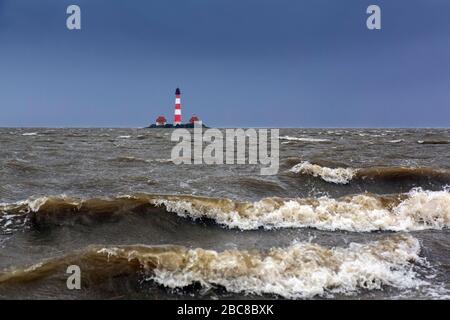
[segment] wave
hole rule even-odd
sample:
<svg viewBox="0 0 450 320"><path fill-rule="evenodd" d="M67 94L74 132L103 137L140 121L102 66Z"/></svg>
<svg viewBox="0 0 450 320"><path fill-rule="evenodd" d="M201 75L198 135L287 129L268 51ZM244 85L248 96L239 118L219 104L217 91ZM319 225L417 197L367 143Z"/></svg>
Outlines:
<svg viewBox="0 0 450 320"><path fill-rule="evenodd" d="M376 179L393 180L402 178L403 179L409 178L416 179L435 179L450 182L450 172L446 170L430 168L426 167L372 167L370 168L362 168L357 170L356 177L363 179Z"/></svg>
<svg viewBox="0 0 450 320"><path fill-rule="evenodd" d="M119 276L127 276L140 272L144 280L151 281L168 288L184 288L196 284L209 289L218 287L225 288L228 292L254 294L273 294L287 298L306 298L336 294L351 294L363 290L380 290L387 286L402 289L416 287L428 284L419 278L413 269L415 263L421 263L419 241L408 235L398 235L364 244L351 243L346 247L326 247L308 242L295 243L285 248L273 248L265 250L228 250L220 252L198 248L194 249L178 246L148 246L140 245L107 247L91 246L83 250L63 257L50 259L24 269L14 269L0 273L0 284L23 283L39 280L51 276L63 274L68 265L78 265L82 268L85 281L102 281Z"/></svg>
<svg viewBox="0 0 450 320"><path fill-rule="evenodd" d="M90 135L86 133L76 132L70 132L65 134L64 133L64 137L73 138L86 138L90 136Z"/></svg>
<svg viewBox="0 0 450 320"><path fill-rule="evenodd" d="M23 133L22 136L36 136L39 134L36 132L25 132L27 133Z"/></svg>
<svg viewBox="0 0 450 320"><path fill-rule="evenodd" d="M450 141L448 140L418 140L417 143L420 144L450 144Z"/></svg>
<svg viewBox="0 0 450 320"><path fill-rule="evenodd" d="M23 201L13 204L0 204L0 212L8 216L27 215L35 223L44 223L72 218L76 219L86 215L99 219L124 214L143 212L151 214L151 210L157 210L196 220L202 218L212 220L225 227L244 230L284 228L314 228L322 230L339 230L359 232L384 231L412 231L432 229L438 230L450 227L450 190L436 191L425 191L421 189L413 189L411 193L383 196L367 194L353 195L335 199L324 196L319 198L267 198L254 202L239 202L224 198L213 198L183 195L149 195L145 194L129 195L106 199L91 199L83 200L64 197L45 197Z"/></svg>
<svg viewBox="0 0 450 320"><path fill-rule="evenodd" d="M148 161L152 162L163 163L173 163L172 159L156 158L158 159L149 159Z"/></svg>
<svg viewBox="0 0 450 320"><path fill-rule="evenodd" d="M411 231L429 229L442 229L450 226L450 195L448 191L425 191L417 189L408 193L395 196L379 196L362 194L335 199L327 197L322 197L315 199L295 199L267 198L253 203L243 202L234 202L228 199L217 199L201 200L197 198L185 199L157 199L152 202L157 205L164 205L167 211L194 218L209 218L230 228L238 228L244 230L263 228L267 229L278 228L300 228L309 227L324 230L342 230L360 232L366 232L379 230L400 231Z"/></svg>
<svg viewBox="0 0 450 320"><path fill-rule="evenodd" d="M331 168L323 166L305 161L294 165L289 171L291 172L318 177L327 182L339 184L347 184L352 180L356 179L363 180L369 179L374 180L391 180L389 181L404 179L432 179L450 183L450 172L443 170L424 167L380 167L358 168L343 168L345 167Z"/></svg>
<svg viewBox="0 0 450 320"><path fill-rule="evenodd" d="M120 156L113 158L109 158L108 161L120 163L168 163L172 163L174 162L170 159L157 158L155 159L145 159L137 157L131 156Z"/></svg>
<svg viewBox="0 0 450 320"><path fill-rule="evenodd" d="M140 162L145 163L149 162L149 161L145 159L139 158L132 156L119 156L119 157L107 159L110 161L115 162L122 162L126 163L131 162Z"/></svg>
<svg viewBox="0 0 450 320"><path fill-rule="evenodd" d="M281 140L292 141L311 142L326 142L331 141L328 139L318 138L304 137L300 137L284 136L280 136L279 139Z"/></svg>
<svg viewBox="0 0 450 320"><path fill-rule="evenodd" d="M308 162L302 162L297 164L290 169L291 172L304 174L322 178L325 181L338 184L346 184L356 175L357 169L349 168L333 168L323 167L316 164L312 164Z"/></svg>

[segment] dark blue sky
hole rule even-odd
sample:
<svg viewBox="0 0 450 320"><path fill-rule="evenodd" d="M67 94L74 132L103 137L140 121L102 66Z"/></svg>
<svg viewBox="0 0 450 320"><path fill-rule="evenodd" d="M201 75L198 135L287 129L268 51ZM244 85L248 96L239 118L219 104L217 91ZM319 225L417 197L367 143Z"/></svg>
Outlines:
<svg viewBox="0 0 450 320"><path fill-rule="evenodd" d="M0 0L0 126L125 126L138 127L148 125L161 113L172 120L175 87L180 86L182 92L183 114L185 119L195 112L210 126L337 127L450 126L450 0L369 1L361 0L143 0ZM77 3L82 9L82 31L69 31L66 27L66 7ZM382 31L369 31L366 27L366 7L377 3L382 9Z"/></svg>

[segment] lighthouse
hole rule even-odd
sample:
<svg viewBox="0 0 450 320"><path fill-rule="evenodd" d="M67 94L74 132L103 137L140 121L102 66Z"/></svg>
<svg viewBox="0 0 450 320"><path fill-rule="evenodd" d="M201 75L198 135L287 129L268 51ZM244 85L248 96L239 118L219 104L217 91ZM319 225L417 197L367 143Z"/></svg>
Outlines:
<svg viewBox="0 0 450 320"><path fill-rule="evenodd" d="M207 128L202 122L199 117L194 114L190 119L188 123L182 123L181 108L181 92L179 88L176 88L175 95L175 100L174 119L173 124L167 122L166 118L162 115L157 118L154 123L153 123L148 127L151 128L193 128L199 125L204 128Z"/></svg>
<svg viewBox="0 0 450 320"><path fill-rule="evenodd" d="M181 93L179 88L177 88L175 92L175 102L174 121L174 126L181 125L182 118L181 117Z"/></svg>

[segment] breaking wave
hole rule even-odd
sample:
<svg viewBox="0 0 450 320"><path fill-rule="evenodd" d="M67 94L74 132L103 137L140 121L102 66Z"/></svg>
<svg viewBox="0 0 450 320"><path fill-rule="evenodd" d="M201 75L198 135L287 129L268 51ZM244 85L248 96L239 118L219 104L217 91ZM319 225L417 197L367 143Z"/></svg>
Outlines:
<svg viewBox="0 0 450 320"><path fill-rule="evenodd" d="M224 198L213 198L183 195L152 195L142 194L122 196L114 198L81 200L65 197L45 197L23 201L13 204L0 204L0 212L5 216L12 217L26 215L36 224L55 221L77 219L84 216L89 216L99 219L126 214L143 212L150 214L154 210L170 213L175 213L182 217L194 219L205 218L229 228L237 228L242 230L284 228L314 228L322 230L340 230L360 232L368 232L380 230L393 231L411 231L433 229L439 230L450 226L450 190L436 191L425 191L421 189L413 189L410 193L385 196L362 194L333 199L325 196L318 198L267 198L254 202L239 202ZM6 219L3 224L9 223Z"/></svg>
<svg viewBox="0 0 450 320"><path fill-rule="evenodd" d="M380 167L358 168L346 168L342 167L332 168L322 166L305 161L294 165L289 171L291 172L318 177L327 182L338 184L347 184L352 180L356 179L363 180L389 180L391 181L404 179L417 179L438 180L438 181L450 183L450 172L444 170L422 167Z"/></svg>
<svg viewBox="0 0 450 320"><path fill-rule="evenodd" d="M153 201L154 205L164 205L167 211L194 218L209 218L230 228L238 228L244 230L263 228L296 228L309 227L324 230L342 230L360 232L366 232L379 230L400 231L409 231L429 229L442 229L450 226L450 195L448 191L425 191L417 189L407 194L402 194L395 196L379 196L362 194L335 199L327 197L322 197L315 199L296 199L266 198L254 203L242 202L234 202L228 199L201 199L197 198L181 199L160 198Z"/></svg>
<svg viewBox="0 0 450 320"><path fill-rule="evenodd" d="M322 178L325 181L338 184L346 184L357 174L357 169L349 168L333 168L323 167L316 164L312 164L308 162L302 162L297 164L290 169L291 172L304 174Z"/></svg>
<svg viewBox="0 0 450 320"><path fill-rule="evenodd" d="M380 290L387 286L402 289L415 287L428 284L420 279L413 269L415 263L421 263L419 241L408 235L397 235L364 244L351 243L348 247L326 247L308 242L295 243L285 248L273 248L265 250L228 250L220 252L198 248L194 249L178 246L146 246L142 245L107 247L91 246L81 251L62 257L48 260L24 269L14 269L0 273L0 285L12 283L25 283L63 274L68 265L76 264L82 267L85 281L97 282L120 276L128 276L138 273L142 274L142 278L168 288L184 288L196 284L209 289L220 287L225 288L228 292L254 294L273 294L287 298L308 298L316 296L327 296L331 294L353 294L361 290Z"/></svg>
<svg viewBox="0 0 450 320"><path fill-rule="evenodd" d="M300 137L284 136L280 136L279 139L282 140L291 141L310 142L326 142L331 141L328 139L320 138L304 137Z"/></svg>

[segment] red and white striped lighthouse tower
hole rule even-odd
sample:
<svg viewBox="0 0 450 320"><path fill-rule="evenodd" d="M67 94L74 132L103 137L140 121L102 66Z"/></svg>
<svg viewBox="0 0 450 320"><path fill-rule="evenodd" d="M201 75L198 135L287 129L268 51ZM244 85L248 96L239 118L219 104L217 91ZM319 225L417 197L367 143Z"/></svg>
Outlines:
<svg viewBox="0 0 450 320"><path fill-rule="evenodd" d="M182 120L181 115L181 93L179 88L177 88L175 93L176 97L175 102L174 121L174 126L179 125L180 125Z"/></svg>

